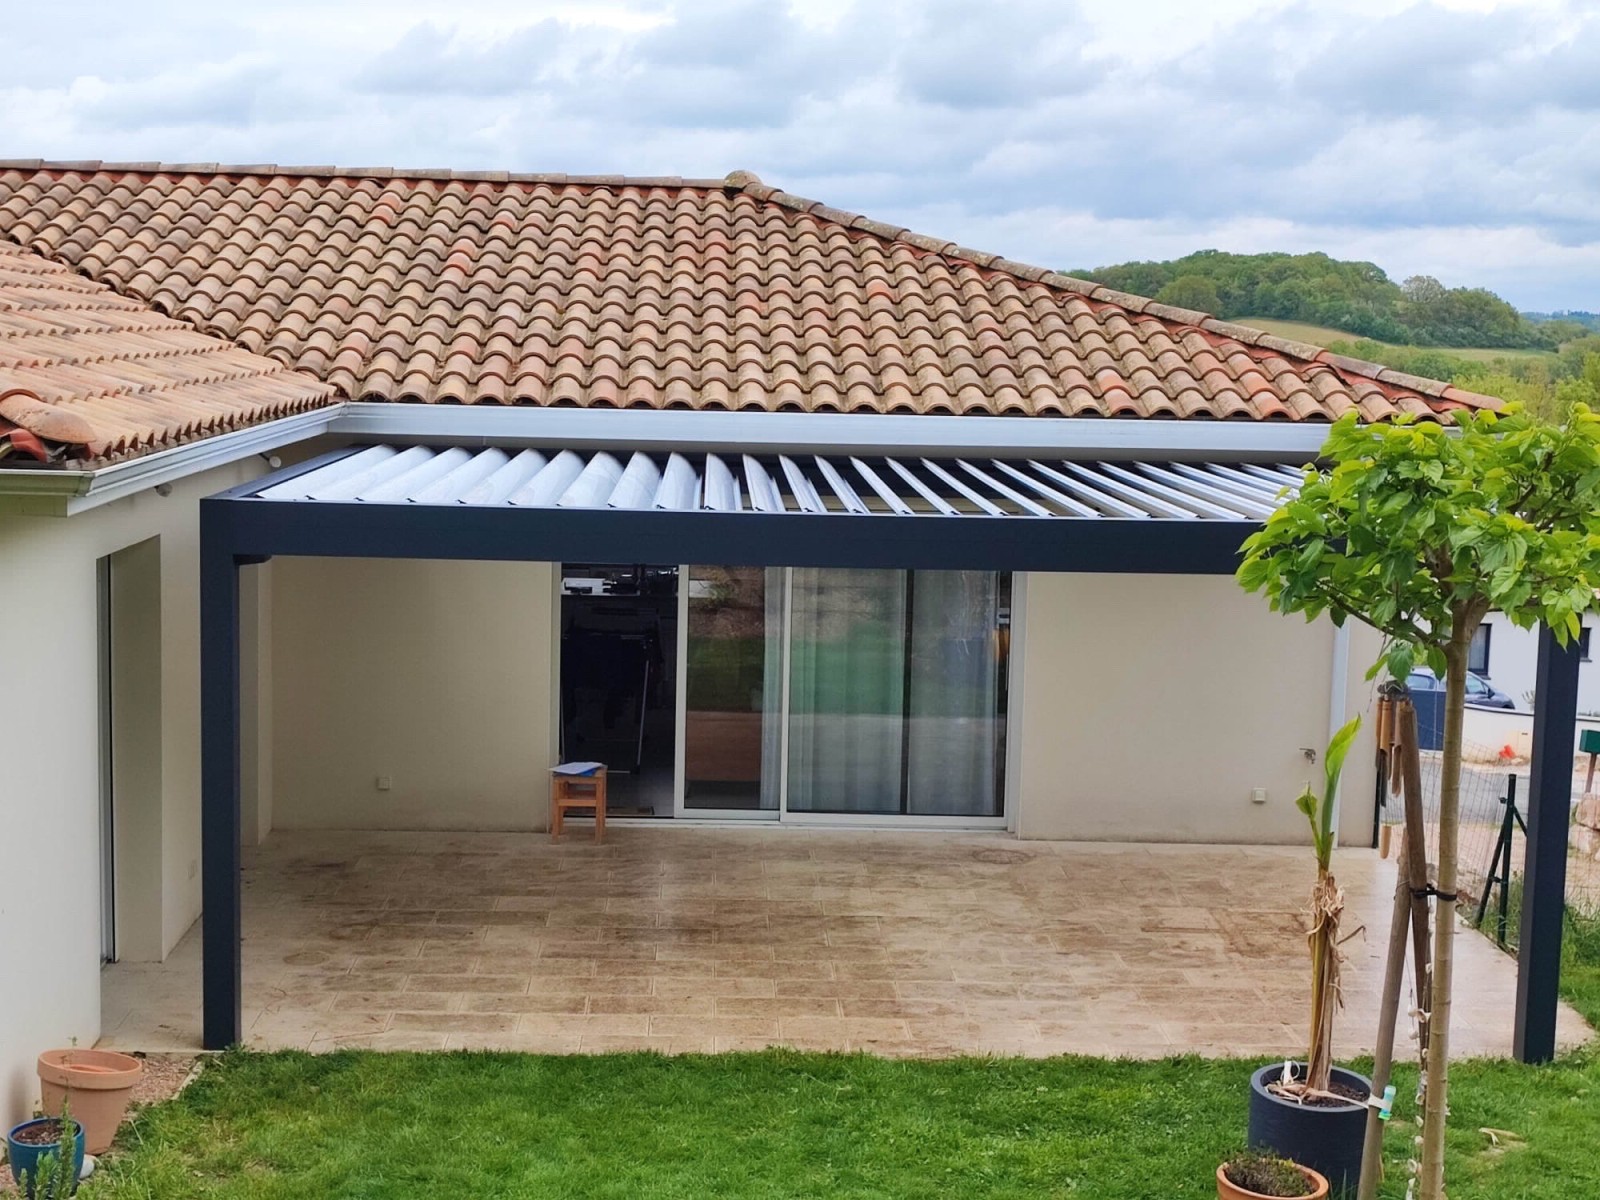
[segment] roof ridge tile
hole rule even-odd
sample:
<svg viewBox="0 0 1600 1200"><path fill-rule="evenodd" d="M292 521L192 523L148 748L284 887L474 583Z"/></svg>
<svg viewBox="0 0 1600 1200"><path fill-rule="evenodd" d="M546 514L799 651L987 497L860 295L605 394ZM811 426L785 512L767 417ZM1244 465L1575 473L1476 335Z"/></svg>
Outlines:
<svg viewBox="0 0 1600 1200"><path fill-rule="evenodd" d="M1032 282L1042 282L1046 276L1053 274L1046 268L1001 257L995 257L989 264L989 270L1004 272Z"/></svg>
<svg viewBox="0 0 1600 1200"><path fill-rule="evenodd" d="M1291 357L1300 358L1315 362L1324 348L1309 343L1305 343L1273 335L1267 334L1257 340L1256 345Z"/></svg>
<svg viewBox="0 0 1600 1200"><path fill-rule="evenodd" d="M1433 380L1392 369L1385 369L1375 376L1379 381L1437 397L1443 398L1445 392L1451 385L1442 381Z"/></svg>
<svg viewBox="0 0 1600 1200"><path fill-rule="evenodd" d="M1202 330L1250 345L1256 345L1261 338L1269 336L1265 331L1208 316L1205 320L1198 323Z"/></svg>
<svg viewBox="0 0 1600 1200"><path fill-rule="evenodd" d="M1145 315L1157 317L1165 321L1187 326L1201 326L1204 321L1211 319L1211 315L1202 311L1179 307L1152 300L1143 309Z"/></svg>
<svg viewBox="0 0 1600 1200"><path fill-rule="evenodd" d="M115 162L96 160L15 159L0 159L0 170L82 172L117 172L154 175L283 176L314 178L385 179L441 181L533 183L579 186L642 186L713 190L739 189L744 184L730 184L727 178L695 178L672 176L633 176L611 173L579 174L389 167L342 167L331 165L304 165L204 163L176 163L155 161Z"/></svg>
<svg viewBox="0 0 1600 1200"><path fill-rule="evenodd" d="M1452 384L1446 386L1439 395L1442 400L1463 404L1475 408L1498 408L1504 403L1501 399L1487 394L1475 392L1460 388Z"/></svg>
<svg viewBox="0 0 1600 1200"><path fill-rule="evenodd" d="M1389 369L1382 365L1342 355L1325 349L1316 356L1316 360L1344 372L1375 380L1381 372Z"/></svg>
<svg viewBox="0 0 1600 1200"><path fill-rule="evenodd" d="M1045 273L1039 281L1048 287L1071 292L1089 297L1101 289L1101 285L1053 270Z"/></svg>
<svg viewBox="0 0 1600 1200"><path fill-rule="evenodd" d="M898 240L917 248L937 254L947 253L955 244L950 241L927 235L902 230Z"/></svg>

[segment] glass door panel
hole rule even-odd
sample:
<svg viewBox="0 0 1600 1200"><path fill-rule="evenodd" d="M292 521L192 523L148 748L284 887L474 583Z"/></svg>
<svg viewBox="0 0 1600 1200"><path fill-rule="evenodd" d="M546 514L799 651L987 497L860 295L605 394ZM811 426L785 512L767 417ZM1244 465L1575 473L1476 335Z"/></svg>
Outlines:
<svg viewBox="0 0 1600 1200"><path fill-rule="evenodd" d="M687 572L683 738L683 809L777 814L781 686L782 570L756 567L689 567Z"/></svg>
<svg viewBox="0 0 1600 1200"><path fill-rule="evenodd" d="M905 739L908 576L902 571L867 569L797 568L792 571L787 810L796 813L901 813Z"/></svg>
<svg viewBox="0 0 1600 1200"><path fill-rule="evenodd" d="M796 569L792 573L790 608L790 665L787 811L798 814L898 814L939 817L1000 817L1003 813L1001 770L1005 715L1002 577L990 572L910 572L889 570Z"/></svg>
<svg viewBox="0 0 1600 1200"><path fill-rule="evenodd" d="M918 815L1002 816L999 763L1002 725L999 576L983 571L915 572L908 696L907 812Z"/></svg>

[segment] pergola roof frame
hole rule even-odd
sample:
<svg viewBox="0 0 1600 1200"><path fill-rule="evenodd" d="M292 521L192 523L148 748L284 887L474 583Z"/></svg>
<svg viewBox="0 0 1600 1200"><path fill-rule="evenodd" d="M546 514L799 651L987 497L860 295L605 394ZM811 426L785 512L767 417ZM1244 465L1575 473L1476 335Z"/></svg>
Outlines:
<svg viewBox="0 0 1600 1200"><path fill-rule="evenodd" d="M724 564L1223 575L1236 570L1242 541L1259 523L1253 519L1006 515L705 511L265 499L260 493L360 451L356 446L311 460L200 502L202 766L203 1044L213 1050L242 1041L240 693L239 567L282 555L521 561L698 561ZM1542 630L1536 698L1534 748L1514 1045L1522 1061L1547 1061L1554 1056L1570 794L1570 748L1575 731L1579 651L1559 648L1548 630ZM1234 483L1271 476L1262 467L1239 466Z"/></svg>

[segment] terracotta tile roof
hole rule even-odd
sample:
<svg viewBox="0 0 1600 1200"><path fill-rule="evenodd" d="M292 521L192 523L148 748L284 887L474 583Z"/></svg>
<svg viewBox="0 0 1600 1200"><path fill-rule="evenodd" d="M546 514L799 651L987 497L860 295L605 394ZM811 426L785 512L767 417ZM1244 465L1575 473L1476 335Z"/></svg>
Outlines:
<svg viewBox="0 0 1600 1200"><path fill-rule="evenodd" d="M1368 420L1499 402L969 249L787 195L742 172L718 181L195 165L0 162L0 233L200 329L328 381L351 400L1079 416L1329 420L1355 407Z"/></svg>
<svg viewBox="0 0 1600 1200"><path fill-rule="evenodd" d="M68 459L115 459L333 402L333 389L314 378L205 334L29 251L0 242L0 464L19 453L44 462Z"/></svg>

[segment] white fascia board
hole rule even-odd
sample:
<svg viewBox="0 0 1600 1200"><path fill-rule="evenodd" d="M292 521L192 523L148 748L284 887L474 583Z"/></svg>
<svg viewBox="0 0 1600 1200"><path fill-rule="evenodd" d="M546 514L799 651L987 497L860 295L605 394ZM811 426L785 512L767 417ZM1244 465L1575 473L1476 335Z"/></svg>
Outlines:
<svg viewBox="0 0 1600 1200"><path fill-rule="evenodd" d="M1323 445L1330 426L1323 424L1137 419L1009 417L546 408L525 406L346 403L333 420L328 432L363 439L443 445L693 451L736 448L755 454L894 454L937 458L1003 456L1196 462L1311 461Z"/></svg>
<svg viewBox="0 0 1600 1200"><path fill-rule="evenodd" d="M1310 461L1323 444L1329 427L1322 424L1124 419L581 409L486 405L467 406L345 402L223 434L92 471L0 470L0 514L71 515L190 475L324 434L390 442L512 448L543 447L700 452L733 448L756 454L908 455L937 458L1011 456L1061 459L1200 462Z"/></svg>
<svg viewBox="0 0 1600 1200"><path fill-rule="evenodd" d="M0 513L69 516L166 483L318 436L327 432L340 407L334 405L229 432L91 471L23 470L0 471Z"/></svg>

